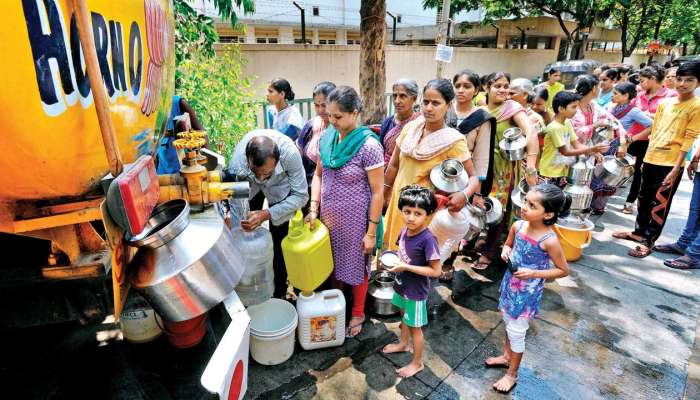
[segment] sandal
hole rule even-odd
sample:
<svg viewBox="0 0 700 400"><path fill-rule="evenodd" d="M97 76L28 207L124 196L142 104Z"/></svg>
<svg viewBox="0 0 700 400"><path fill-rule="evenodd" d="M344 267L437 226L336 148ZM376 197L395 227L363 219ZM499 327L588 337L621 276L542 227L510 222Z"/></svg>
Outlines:
<svg viewBox="0 0 700 400"><path fill-rule="evenodd" d="M639 239L635 238L636 234L635 236L632 232L616 232L612 234L613 239L614 238L632 241L634 242L641 243L641 238Z"/></svg>
<svg viewBox="0 0 700 400"><path fill-rule="evenodd" d="M482 271L488 268L490 265L492 261L482 255L476 263L472 265L472 269L478 271ZM488 261L483 261L483 260L487 260Z"/></svg>
<svg viewBox="0 0 700 400"><path fill-rule="evenodd" d="M661 253L670 254L684 255L684 251L683 251L674 244L664 244L662 245L656 245L652 247L652 251L656 251Z"/></svg>
<svg viewBox="0 0 700 400"><path fill-rule="evenodd" d="M454 267L451 265L443 265L441 274L438 279L441 282L451 282L454 276Z"/></svg>
<svg viewBox="0 0 700 400"><path fill-rule="evenodd" d="M633 207L632 203L626 203L621 211L622 213L627 214L632 214L633 212Z"/></svg>
<svg viewBox="0 0 700 400"><path fill-rule="evenodd" d="M691 259L691 258L686 256L682 256L674 259L669 259L664 261L664 265L668 267L680 270L700 269L700 263Z"/></svg>
<svg viewBox="0 0 700 400"><path fill-rule="evenodd" d="M637 246L633 249L629 250L628 255L638 258L644 258L650 255L652 251L650 248L644 245L640 245L638 246Z"/></svg>
<svg viewBox="0 0 700 400"><path fill-rule="evenodd" d="M362 327L365 321L365 317L363 316L361 321L358 323L351 325L348 326L346 330L346 339L350 339L355 337L361 333L362 329L353 335L351 332L352 332L352 330L358 327ZM350 319L352 320L353 319L357 317L354 317Z"/></svg>

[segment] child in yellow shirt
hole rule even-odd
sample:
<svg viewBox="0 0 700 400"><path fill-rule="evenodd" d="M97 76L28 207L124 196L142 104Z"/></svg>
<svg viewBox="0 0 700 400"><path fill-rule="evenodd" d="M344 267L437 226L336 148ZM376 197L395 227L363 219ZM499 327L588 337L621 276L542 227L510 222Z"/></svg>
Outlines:
<svg viewBox="0 0 700 400"><path fill-rule="evenodd" d="M576 114L581 96L575 93L563 91L556 94L552 103L556 113L554 118L544 131L544 143L540 165L540 175L549 182L563 189L567 183L566 179L569 171L569 166L575 162L577 156L595 154L596 159L602 159L602 154L610 148L605 143L593 146L585 146L579 142L569 119Z"/></svg>

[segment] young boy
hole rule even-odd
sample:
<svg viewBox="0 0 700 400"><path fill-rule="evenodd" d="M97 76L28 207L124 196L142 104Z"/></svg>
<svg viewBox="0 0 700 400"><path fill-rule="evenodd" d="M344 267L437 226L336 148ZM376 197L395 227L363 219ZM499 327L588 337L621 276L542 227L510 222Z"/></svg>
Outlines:
<svg viewBox="0 0 700 400"><path fill-rule="evenodd" d="M615 232L612 237L639 242L637 246L628 252L631 257L643 258L647 256L655 249L664 252L674 252L666 246L653 247L659 237L666 222L671 206L672 199L680 182L686 155L700 132L700 99L693 93L700 85L700 61L691 61L681 65L676 72L676 90L679 96L660 102L652 125L648 148L642 166L642 177L635 228L634 232Z"/></svg>
<svg viewBox="0 0 700 400"><path fill-rule="evenodd" d="M429 215L433 213L437 207L436 199L430 190L416 185L409 185L401 190L398 203L405 225L397 240L400 262L387 270L396 274L392 304L398 307L402 313L401 335L400 342L384 346L383 353L409 352L409 333L412 340L414 356L410 363L396 371L403 378L411 377L423 369L422 357L424 340L421 327L427 324L427 300L430 287L430 277L438 278L441 273L440 255L437 239L427 228Z"/></svg>
<svg viewBox="0 0 700 400"><path fill-rule="evenodd" d="M553 108L557 111L553 120L544 130L544 143L540 165L540 174L549 182L563 189L566 185L569 166L576 159L572 157L584 154L586 155L595 153L597 158L603 157L599 154L608 151L609 145L601 144L589 147L584 145L579 142L569 119L576 114L581 96L573 92L562 91L554 95Z"/></svg>

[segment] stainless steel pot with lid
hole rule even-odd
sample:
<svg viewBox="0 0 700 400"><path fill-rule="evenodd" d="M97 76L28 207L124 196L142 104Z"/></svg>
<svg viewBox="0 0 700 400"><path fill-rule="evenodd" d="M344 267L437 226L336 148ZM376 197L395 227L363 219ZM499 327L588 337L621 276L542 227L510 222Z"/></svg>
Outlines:
<svg viewBox="0 0 700 400"><path fill-rule="evenodd" d="M467 186L469 178L462 163L456 159L447 159L438 165L432 168L430 175L430 179L433 185L439 190L448 193L454 193L464 190Z"/></svg>
<svg viewBox="0 0 700 400"><path fill-rule="evenodd" d="M526 155L527 139L521 129L516 127L505 129L503 136L503 140L499 141L499 148L508 160L513 161L518 161L524 159Z"/></svg>
<svg viewBox="0 0 700 400"><path fill-rule="evenodd" d="M373 274L369 285L368 292L373 301L372 308L374 313L378 315L387 316L395 314L400 310L391 303L394 293L393 287L395 282L395 277L393 273L386 271L375 271Z"/></svg>
<svg viewBox="0 0 700 400"><path fill-rule="evenodd" d="M182 198L163 203L155 208L143 232L129 241L129 245L139 248L130 265L130 281L133 287L141 293L164 319L172 321L182 321L193 318L207 311L229 296L243 275L244 269L239 252L229 229L225 228L224 221L214 208L210 207L201 213L191 215L188 203Z"/></svg>

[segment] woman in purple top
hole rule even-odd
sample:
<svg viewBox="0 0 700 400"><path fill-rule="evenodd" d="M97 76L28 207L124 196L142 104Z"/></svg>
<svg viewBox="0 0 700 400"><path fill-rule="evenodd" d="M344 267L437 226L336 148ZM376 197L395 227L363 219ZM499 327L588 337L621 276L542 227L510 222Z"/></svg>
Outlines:
<svg viewBox="0 0 700 400"><path fill-rule="evenodd" d="M418 96L418 85L414 80L403 78L395 82L392 87L392 100L394 107L395 115L387 117L383 122L380 129L380 141L384 149L384 159L385 165L388 165L395 146L396 140L405 125L419 116L420 112L414 111L414 107Z"/></svg>
<svg viewBox="0 0 700 400"><path fill-rule="evenodd" d="M329 229L334 262L333 282L335 287L352 286L352 316L348 328L348 336L353 337L360 333L364 319L364 306L368 285L371 255L375 246L378 225L383 203L383 150L377 138L367 127L358 125L359 114L362 109L361 101L355 90L346 86L340 86L330 93L327 100L331 126L322 134L320 146L320 161L317 165L312 182L310 206L307 220L313 229L317 215Z"/></svg>

